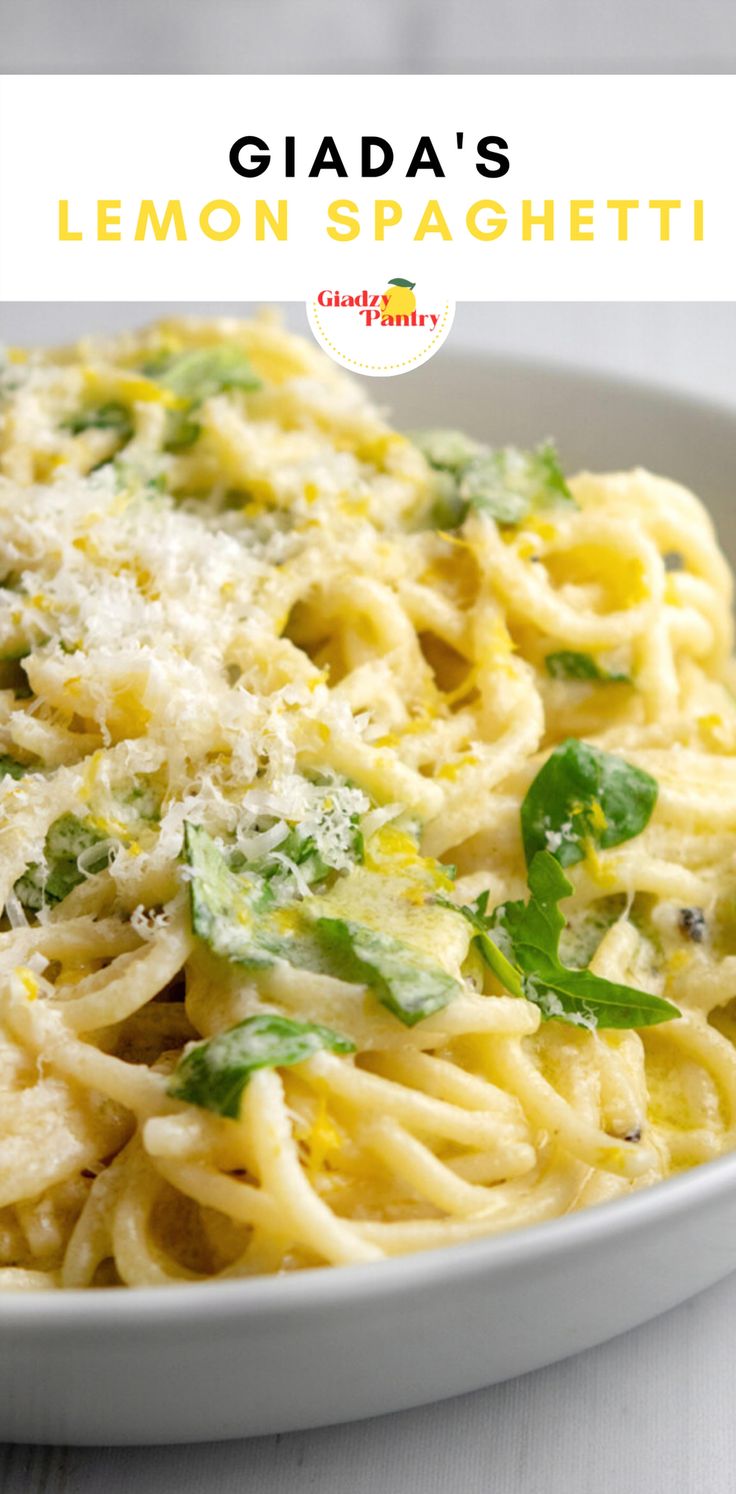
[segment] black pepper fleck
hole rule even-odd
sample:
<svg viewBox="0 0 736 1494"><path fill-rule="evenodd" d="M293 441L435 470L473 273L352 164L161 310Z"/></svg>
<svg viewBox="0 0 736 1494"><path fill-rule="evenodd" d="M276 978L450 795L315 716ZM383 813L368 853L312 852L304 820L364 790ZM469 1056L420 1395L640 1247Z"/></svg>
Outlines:
<svg viewBox="0 0 736 1494"><path fill-rule="evenodd" d="M698 943L702 943L706 932L706 923L704 911L698 907L685 907L680 910L678 922L680 928L684 935L692 941Z"/></svg>

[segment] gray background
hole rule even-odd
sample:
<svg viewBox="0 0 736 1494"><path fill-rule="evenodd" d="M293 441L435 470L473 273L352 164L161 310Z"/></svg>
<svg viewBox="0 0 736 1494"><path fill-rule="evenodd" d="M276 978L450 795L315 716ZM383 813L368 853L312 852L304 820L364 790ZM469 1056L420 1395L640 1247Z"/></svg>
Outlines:
<svg viewBox="0 0 736 1494"><path fill-rule="evenodd" d="M446 1404L354 1426L225 1445L141 1450L0 1449L0 1492L10 1494L113 1494L134 1490L170 1494L468 1494L731 1494L736 1487L736 1416L733 1393L733 1326L736 1322L735 1276L687 1305L607 1346L514 1382ZM0 65L4 71L211 72L361 71L736 72L736 6L729 0L373 0L107 0L0 0ZM576 363L665 383L735 405L736 306L603 306L460 306L450 345ZM157 307L35 306L0 307L0 339L46 342L144 319Z"/></svg>
<svg viewBox="0 0 736 1494"><path fill-rule="evenodd" d="M697 396L736 402L736 303L560 303L460 304L446 348L451 352L465 349L574 364L664 384ZM75 339L81 332L110 331L144 323L159 315L223 312L246 316L253 308L246 303L34 303L0 303L0 342L45 344ZM293 329L309 334L303 307L292 304L281 309Z"/></svg>
<svg viewBox="0 0 736 1494"><path fill-rule="evenodd" d="M196 72L375 71L479 71L728 72L736 70L736 11L731 0L369 0L163 0L3 0L0 45L4 71ZM696 121L683 121L684 128L697 128Z"/></svg>

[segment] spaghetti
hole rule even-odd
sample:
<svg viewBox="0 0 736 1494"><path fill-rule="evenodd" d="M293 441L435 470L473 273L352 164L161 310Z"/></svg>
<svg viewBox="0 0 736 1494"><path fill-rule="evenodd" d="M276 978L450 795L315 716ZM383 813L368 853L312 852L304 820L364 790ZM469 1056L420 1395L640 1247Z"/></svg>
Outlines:
<svg viewBox="0 0 736 1494"><path fill-rule="evenodd" d="M201 1281L379 1259L531 1224L638 1189L732 1148L736 1129L736 711L731 690L731 581L705 510L688 491L643 472L564 479L553 451L491 450L454 432L395 434L349 380L306 343L268 322L177 321L51 353L10 351L0 370L0 905L0 1285L9 1290Z"/></svg>

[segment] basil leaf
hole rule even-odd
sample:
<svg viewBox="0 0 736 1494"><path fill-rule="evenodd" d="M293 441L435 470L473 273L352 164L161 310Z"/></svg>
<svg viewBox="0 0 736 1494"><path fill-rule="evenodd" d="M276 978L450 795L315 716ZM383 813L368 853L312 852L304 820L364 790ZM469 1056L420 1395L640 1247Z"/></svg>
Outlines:
<svg viewBox="0 0 736 1494"><path fill-rule="evenodd" d="M412 1026L444 1007L463 990L461 984L440 967L426 960L422 953L387 934L378 932L358 923L337 918L322 917L316 920L314 926L317 937L331 956L335 974L346 980L366 984L374 991L379 1001L407 1026Z"/></svg>
<svg viewBox="0 0 736 1494"><path fill-rule="evenodd" d="M226 1031L191 1048L178 1062L167 1089L170 1096L234 1119L239 1117L242 1094L253 1073L260 1069L289 1066L301 1063L323 1048L343 1055L355 1051L355 1045L348 1039L328 1028L314 1023L303 1023L274 1014L262 1013L248 1018Z"/></svg>
<svg viewBox="0 0 736 1494"><path fill-rule="evenodd" d="M255 373L246 354L232 345L197 348L150 364L144 369L145 373L194 406L218 393L232 389L252 391L262 388L262 382Z"/></svg>
<svg viewBox="0 0 736 1494"><path fill-rule="evenodd" d="M525 997L539 1007L545 1020L556 1019L578 1026L603 1029L644 1027L680 1016L679 1010L666 1000L621 983L608 981L587 970L573 970L563 965L559 957L559 939L566 922L558 905L573 889L556 859L547 851L539 851L532 860L528 878L531 896L528 902L512 901L497 907L489 918L486 913L488 894L483 894L474 904L456 909L472 924L480 952L510 994Z"/></svg>
<svg viewBox="0 0 736 1494"><path fill-rule="evenodd" d="M583 652L561 650L548 654L544 660L548 674L554 679L581 681L594 681L604 683L631 683L630 676L622 672L609 671L601 667L591 654Z"/></svg>
<svg viewBox="0 0 736 1494"><path fill-rule="evenodd" d="M99 429L113 431L118 435L122 444L126 444L131 438L133 433L133 425L130 412L125 405L115 402L109 402L102 405L87 407L62 422L62 427L75 436L89 429Z"/></svg>
<svg viewBox="0 0 736 1494"><path fill-rule="evenodd" d="M266 880L258 872L233 872L215 842L203 828L185 821L183 855L192 873L189 883L190 904L193 930L217 955L252 969L265 968L273 963L275 956L274 944L260 915L272 902L272 896Z"/></svg>
<svg viewBox="0 0 736 1494"><path fill-rule="evenodd" d="M83 852L102 842L99 862L94 860L87 866L86 875L94 875L105 869L109 863L107 837L101 835L94 827L71 814L67 814L55 821L50 827L45 840L43 862L30 864L13 888L21 903L27 910L36 912L45 906L61 902L72 890L86 879L85 874L79 870L78 859Z"/></svg>
<svg viewBox="0 0 736 1494"><path fill-rule="evenodd" d="M656 780L643 770L574 738L569 738L554 750L532 783L521 805L521 831L528 866L538 851L550 850L561 866L572 865L584 859L588 843L605 850L638 835L649 821L657 799L658 787Z"/></svg>

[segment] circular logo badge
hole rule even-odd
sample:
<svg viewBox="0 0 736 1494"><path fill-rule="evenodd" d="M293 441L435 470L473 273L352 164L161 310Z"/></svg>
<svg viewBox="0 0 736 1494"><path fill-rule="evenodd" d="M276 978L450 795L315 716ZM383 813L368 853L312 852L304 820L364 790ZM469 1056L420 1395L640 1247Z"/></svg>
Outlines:
<svg viewBox="0 0 736 1494"><path fill-rule="evenodd" d="M432 287L403 276L395 276L381 283L370 285L320 287L307 303L308 320L317 341L333 360L354 372L368 376L392 376L410 372L431 358L443 344L452 326L455 302L437 295Z"/></svg>

